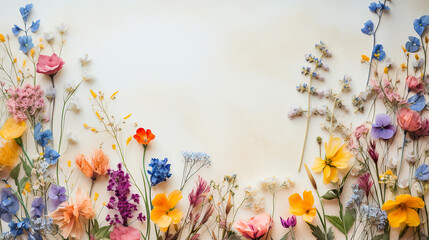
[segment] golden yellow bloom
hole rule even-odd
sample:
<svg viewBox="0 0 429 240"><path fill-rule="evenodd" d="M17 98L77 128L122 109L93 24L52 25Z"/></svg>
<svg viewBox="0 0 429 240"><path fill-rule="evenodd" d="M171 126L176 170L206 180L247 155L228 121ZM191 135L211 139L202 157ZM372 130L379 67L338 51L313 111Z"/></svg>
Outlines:
<svg viewBox="0 0 429 240"><path fill-rule="evenodd" d="M30 52L30 56L33 57L34 57L35 51L33 47Z"/></svg>
<svg viewBox="0 0 429 240"><path fill-rule="evenodd" d="M30 192L31 192L31 184L28 182L26 182L24 189L25 191Z"/></svg>
<svg viewBox="0 0 429 240"><path fill-rule="evenodd" d="M112 144L112 149L115 150L116 150L116 145L114 144Z"/></svg>
<svg viewBox="0 0 429 240"><path fill-rule="evenodd" d="M20 148L16 142L14 141L16 140L10 140L0 139L0 170L7 169L12 169L16 164L19 156L19 152Z"/></svg>
<svg viewBox="0 0 429 240"><path fill-rule="evenodd" d="M86 128L89 128L89 126L85 123L82 125Z"/></svg>
<svg viewBox="0 0 429 240"><path fill-rule="evenodd" d="M181 191L177 190L174 190L169 194L168 199L165 193L157 194L152 201L154 207L151 212L151 220L160 227L160 230L164 232L167 230L171 223L175 224L179 223L181 219L183 214L181 210L175 208L179 200L182 199Z"/></svg>
<svg viewBox="0 0 429 240"><path fill-rule="evenodd" d="M361 57L361 61L364 62L369 62L369 57L365 55L362 55Z"/></svg>
<svg viewBox="0 0 429 240"><path fill-rule="evenodd" d="M407 224L407 225L412 227L420 225L420 219L418 214L415 208L423 208L425 204L421 198L417 197L413 197L408 194L404 194L396 197L394 201L393 200L389 200L384 203L381 209L386 211L396 209L388 214L389 224L394 228L399 227L403 223Z"/></svg>
<svg viewBox="0 0 429 240"><path fill-rule="evenodd" d="M41 50L42 50L46 47L41 43L38 45Z"/></svg>
<svg viewBox="0 0 429 240"><path fill-rule="evenodd" d="M420 60L418 59L420 58L418 54L416 54L414 55L416 60Z"/></svg>
<svg viewBox="0 0 429 240"><path fill-rule="evenodd" d="M12 186L9 184L7 184L6 187L9 188Z"/></svg>
<svg viewBox="0 0 429 240"><path fill-rule="evenodd" d="M129 114L125 117L123 119L125 120L129 118L132 114L131 113Z"/></svg>
<svg viewBox="0 0 429 240"><path fill-rule="evenodd" d="M6 140L10 140L21 137L21 136L25 131L27 129L26 122L24 121L17 121L12 117L6 120L6 121L0 130L0 136Z"/></svg>
<svg viewBox="0 0 429 240"><path fill-rule="evenodd" d="M407 52L407 51L404 46L401 46L404 53Z"/></svg>
<svg viewBox="0 0 429 240"><path fill-rule="evenodd" d="M384 74L387 74L388 72L388 68L386 66L384 69Z"/></svg>
<svg viewBox="0 0 429 240"><path fill-rule="evenodd" d="M403 62L400 66L402 71L405 71L407 68L406 64L404 63Z"/></svg>
<svg viewBox="0 0 429 240"><path fill-rule="evenodd" d="M102 119L97 110L95 113L97 117L101 122L102 120Z"/></svg>
<svg viewBox="0 0 429 240"><path fill-rule="evenodd" d="M13 60L14 64L15 63L17 62L17 58L15 57Z"/></svg>
<svg viewBox="0 0 429 240"><path fill-rule="evenodd" d="M126 145L128 146L132 139L132 136L129 136L126 141Z"/></svg>
<svg viewBox="0 0 429 240"><path fill-rule="evenodd" d="M111 99L113 99L115 96L119 91L117 91L111 95L110 98Z"/></svg>
<svg viewBox="0 0 429 240"><path fill-rule="evenodd" d="M97 200L99 196L99 193L95 192L94 195L94 201L98 201Z"/></svg>
<svg viewBox="0 0 429 240"><path fill-rule="evenodd" d="M71 160L68 160L67 163L68 167L71 167Z"/></svg>
<svg viewBox="0 0 429 240"><path fill-rule="evenodd" d="M312 221L316 215L317 211L316 208L313 207L314 203L314 196L313 196L311 191L304 191L303 194L303 198L297 193L292 194L289 198L289 206L290 204L289 211L290 213L298 216L302 216L304 221L308 222L308 223L312 222Z"/></svg>
<svg viewBox="0 0 429 240"><path fill-rule="evenodd" d="M337 137L333 137L331 134L329 142L325 142L325 159L322 159L319 157L316 158L312 170L317 173L323 171L323 181L326 185L331 182L338 182L337 169L346 169L348 166L348 162L352 156L350 152L346 150L346 144L341 145L341 139Z"/></svg>
<svg viewBox="0 0 429 240"><path fill-rule="evenodd" d="M105 202L103 202L102 205L105 206L108 204Z"/></svg>
<svg viewBox="0 0 429 240"><path fill-rule="evenodd" d="M0 42L5 42L6 41L4 35L0 34Z"/></svg>
<svg viewBox="0 0 429 240"><path fill-rule="evenodd" d="M96 98L97 96L97 94L91 89L90 88L90 92L93 98Z"/></svg>
<svg viewBox="0 0 429 240"><path fill-rule="evenodd" d="M91 128L90 130L94 132L96 132L96 128Z"/></svg>

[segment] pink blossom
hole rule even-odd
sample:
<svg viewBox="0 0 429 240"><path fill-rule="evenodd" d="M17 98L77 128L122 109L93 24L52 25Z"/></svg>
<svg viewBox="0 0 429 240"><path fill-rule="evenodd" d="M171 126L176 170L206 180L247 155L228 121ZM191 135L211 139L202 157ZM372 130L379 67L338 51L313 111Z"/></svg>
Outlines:
<svg viewBox="0 0 429 240"><path fill-rule="evenodd" d="M269 229L271 225L272 220L269 214L265 213L262 213L254 217L252 217L248 220L238 220L240 221L233 223L233 227L237 229L245 238L255 240L255 239L259 239L266 234Z"/></svg>
<svg viewBox="0 0 429 240"><path fill-rule="evenodd" d="M419 92L424 91L424 87L423 83L421 79L421 77L417 78L413 76L409 75L411 76L407 76L406 83L409 90L413 90L417 92Z"/></svg>
<svg viewBox="0 0 429 240"><path fill-rule="evenodd" d="M193 189L189 195L189 201L191 206L195 207L204 200L208 192L210 192L210 188L205 180L199 176L196 188Z"/></svg>
<svg viewBox="0 0 429 240"><path fill-rule="evenodd" d="M62 69L62 68L65 63L63 60L54 53L54 54L50 56L44 55L40 55L39 58L37 65L37 72L40 73L51 76L51 75L55 75L58 71Z"/></svg>
<svg viewBox="0 0 429 240"><path fill-rule="evenodd" d="M8 107L8 111L14 116L15 120L19 121L26 120L29 116L33 116L37 114L45 105L44 98L43 100L44 93L39 85L33 86L27 83L24 87L9 88L7 91L9 97L7 105Z"/></svg>
<svg viewBox="0 0 429 240"><path fill-rule="evenodd" d="M128 226L129 227L121 226L116 226L110 234L110 239L113 240L140 240L141 235L139 231L135 228Z"/></svg>
<svg viewBox="0 0 429 240"><path fill-rule="evenodd" d="M356 140L359 140L362 136L366 136L368 134L369 130L369 128L364 124L363 124L359 126L355 129L354 134L355 138L356 136Z"/></svg>

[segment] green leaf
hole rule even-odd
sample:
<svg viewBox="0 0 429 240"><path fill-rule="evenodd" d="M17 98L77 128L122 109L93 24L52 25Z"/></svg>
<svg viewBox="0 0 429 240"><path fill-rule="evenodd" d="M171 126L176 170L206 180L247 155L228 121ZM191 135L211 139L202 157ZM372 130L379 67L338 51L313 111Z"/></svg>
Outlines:
<svg viewBox="0 0 429 240"><path fill-rule="evenodd" d="M316 226L311 224L307 222L306 223L308 224L312 231L313 236L315 236L317 240L325 240L324 234L320 228L320 227L316 225Z"/></svg>
<svg viewBox="0 0 429 240"><path fill-rule="evenodd" d="M94 219L93 222L93 226L91 230L91 234L93 235L97 234L96 233L99 229L99 225L97 219Z"/></svg>
<svg viewBox="0 0 429 240"><path fill-rule="evenodd" d="M333 240L334 238L334 234L332 230L332 227L330 227L327 234L327 240Z"/></svg>
<svg viewBox="0 0 429 240"><path fill-rule="evenodd" d="M27 161L22 161L24 171L26 175L26 176L31 177L31 167L25 162Z"/></svg>
<svg viewBox="0 0 429 240"><path fill-rule="evenodd" d="M15 180L16 180L17 183L17 179L19 175L21 163L19 163L10 173L10 177Z"/></svg>
<svg viewBox="0 0 429 240"><path fill-rule="evenodd" d="M284 235L280 240L287 240L289 236L290 232L290 231Z"/></svg>
<svg viewBox="0 0 429 240"><path fill-rule="evenodd" d="M323 199L330 200L338 198L339 194L338 196L338 190L336 189L331 189L323 195L321 196Z"/></svg>
<svg viewBox="0 0 429 240"><path fill-rule="evenodd" d="M340 190L338 195L340 196L342 192L346 181L348 176L353 168L350 168L347 173L342 179L342 181L339 188Z"/></svg>
<svg viewBox="0 0 429 240"><path fill-rule="evenodd" d="M97 240L108 237L109 232L110 228L110 226L105 226L100 228L99 228L97 232L96 232L94 236L96 240Z"/></svg>
<svg viewBox="0 0 429 240"><path fill-rule="evenodd" d="M343 223L339 217L330 215L326 215L326 217L331 224L335 227L341 232L344 234L346 234L346 232L344 228Z"/></svg>
<svg viewBox="0 0 429 240"><path fill-rule="evenodd" d="M20 192L22 192L23 188L24 189L27 182L29 178L26 176L25 176L19 181L18 190Z"/></svg>
<svg viewBox="0 0 429 240"><path fill-rule="evenodd" d="M344 221L345 229L345 230L347 234L353 225L355 221L355 219L354 215L347 211L346 212L344 216L343 223Z"/></svg>

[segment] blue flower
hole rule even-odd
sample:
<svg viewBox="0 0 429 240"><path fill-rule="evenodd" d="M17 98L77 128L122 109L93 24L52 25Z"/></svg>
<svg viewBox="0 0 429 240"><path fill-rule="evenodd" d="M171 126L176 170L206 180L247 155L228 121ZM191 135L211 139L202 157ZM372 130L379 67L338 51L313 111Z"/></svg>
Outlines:
<svg viewBox="0 0 429 240"><path fill-rule="evenodd" d="M361 29L362 33L369 35L373 34L374 30L374 25L372 21L370 20L368 20L368 21L364 23L364 28Z"/></svg>
<svg viewBox="0 0 429 240"><path fill-rule="evenodd" d="M19 208L19 202L16 196L12 193L10 188L2 188L1 191L1 204L4 209L12 213L12 214L16 214L18 212Z"/></svg>
<svg viewBox="0 0 429 240"><path fill-rule="evenodd" d="M49 146L46 146L44 156L46 162L52 165L56 164L59 157L60 156L58 152L57 152Z"/></svg>
<svg viewBox="0 0 429 240"><path fill-rule="evenodd" d="M34 199L31 205L31 217L33 217L38 218L42 216L43 211L45 207L43 203L43 198L41 197Z"/></svg>
<svg viewBox="0 0 429 240"><path fill-rule="evenodd" d="M30 13L33 6L32 2L31 4L28 4L24 7L22 7L19 9L21 14L24 21L25 22L27 22L28 16Z"/></svg>
<svg viewBox="0 0 429 240"><path fill-rule="evenodd" d="M43 240L42 236L38 233L36 232L32 233L34 234L28 233L29 234L28 236L28 240Z"/></svg>
<svg viewBox="0 0 429 240"><path fill-rule="evenodd" d="M410 104L411 104L410 109L414 110L415 111L421 111L425 108L426 104L424 95L423 95L419 93L411 97L406 101Z"/></svg>
<svg viewBox="0 0 429 240"><path fill-rule="evenodd" d="M40 20L38 20L35 22L33 21L31 26L30 28L33 33L34 33L39 29L40 25Z"/></svg>
<svg viewBox="0 0 429 240"><path fill-rule="evenodd" d="M420 19L415 19L413 23L413 24L415 31L420 35L418 36L422 36L422 35L424 31L426 26L429 26L429 15L425 15L419 18Z"/></svg>
<svg viewBox="0 0 429 240"><path fill-rule="evenodd" d="M370 11L374 13L377 13L378 15L377 11L380 10L380 12L384 10L390 10L390 8L386 5L380 2L379 3L373 2L372 2L369 7Z"/></svg>
<svg viewBox="0 0 429 240"><path fill-rule="evenodd" d="M19 32L23 30L19 27L20 26L14 25L14 27L12 29L13 34L16 36L18 36Z"/></svg>
<svg viewBox="0 0 429 240"><path fill-rule="evenodd" d="M51 211L53 211L57 209L60 204L67 200L66 191L65 187L61 187L54 184L51 184L48 195L49 197L49 202L48 206L49 206L48 210Z"/></svg>
<svg viewBox="0 0 429 240"><path fill-rule="evenodd" d="M380 61L384 59L386 55L383 49L383 46L381 44L377 44L374 48L372 53L372 57L373 57Z"/></svg>
<svg viewBox="0 0 429 240"><path fill-rule="evenodd" d="M411 36L409 36L409 40L410 41L406 42L405 47L408 52L415 52L419 50L420 48L420 40L418 38Z"/></svg>
<svg viewBox="0 0 429 240"><path fill-rule="evenodd" d="M17 38L20 45L20 47L19 49L24 53L26 53L34 47L34 45L32 41L32 37L30 36L21 36Z"/></svg>
<svg viewBox="0 0 429 240"><path fill-rule="evenodd" d="M24 229L28 231L29 230L31 226L30 221L28 218L23 219L25 220L16 223L13 221L10 222L8 226L9 226L10 230L10 233L15 237L22 235L24 231Z"/></svg>
<svg viewBox="0 0 429 240"><path fill-rule="evenodd" d="M415 177L419 180L421 181L425 181L429 180L429 166L427 164L423 164L417 168L415 173Z"/></svg>
<svg viewBox="0 0 429 240"><path fill-rule="evenodd" d="M378 2L377 6L381 11L384 10L390 10L390 8L386 5L383 3L382 4L379 0L379 4Z"/></svg>
<svg viewBox="0 0 429 240"><path fill-rule="evenodd" d="M167 164L168 159L166 157L164 160L160 161L160 160L156 158L152 158L149 167L152 167L152 171L147 171L151 176L150 180L152 186L156 186L159 183L165 181L171 176L170 171L170 165L172 164Z"/></svg>
<svg viewBox="0 0 429 240"><path fill-rule="evenodd" d="M43 132L41 132L42 125L40 124L42 123L37 123L34 130L34 138L40 146L45 147L50 142L48 141L52 141L52 133L50 129L46 130Z"/></svg>
<svg viewBox="0 0 429 240"><path fill-rule="evenodd" d="M378 4L375 2L371 2L369 7L370 11L375 13L376 12L378 8Z"/></svg>
<svg viewBox="0 0 429 240"><path fill-rule="evenodd" d="M12 214L5 208L1 205L0 206L0 219L6 222L10 222L12 219Z"/></svg>

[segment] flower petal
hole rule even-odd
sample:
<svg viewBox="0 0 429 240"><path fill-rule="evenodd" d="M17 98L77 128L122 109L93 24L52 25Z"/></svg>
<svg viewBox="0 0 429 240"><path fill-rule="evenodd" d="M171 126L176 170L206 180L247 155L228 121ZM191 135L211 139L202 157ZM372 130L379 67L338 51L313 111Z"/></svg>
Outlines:
<svg viewBox="0 0 429 240"><path fill-rule="evenodd" d="M420 223L420 219L418 213L414 210L410 208L406 208L405 210L406 214L406 219L405 223L409 226L410 226L414 227L419 225Z"/></svg>
<svg viewBox="0 0 429 240"><path fill-rule="evenodd" d="M178 202L178 201L182 199L181 191L180 191L176 189L176 190L173 191L169 194L168 199L168 203L169 209L171 209L175 207Z"/></svg>

